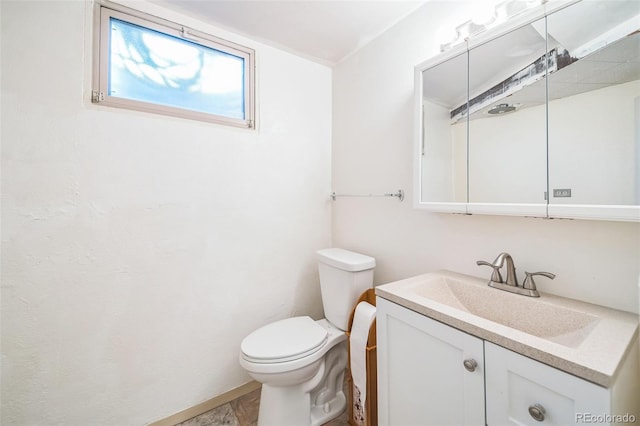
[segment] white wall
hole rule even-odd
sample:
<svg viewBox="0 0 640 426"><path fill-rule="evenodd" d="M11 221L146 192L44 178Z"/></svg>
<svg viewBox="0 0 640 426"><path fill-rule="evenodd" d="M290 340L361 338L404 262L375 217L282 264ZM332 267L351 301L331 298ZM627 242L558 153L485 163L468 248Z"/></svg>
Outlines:
<svg viewBox="0 0 640 426"><path fill-rule="evenodd" d="M473 203L531 203L546 204L545 193L547 188L546 157L546 109L544 105L524 109L510 114L484 117L470 120L469 125L469 201Z"/></svg>
<svg viewBox="0 0 640 426"><path fill-rule="evenodd" d="M249 380L236 361L240 339L261 324L295 314L322 315L313 251L332 243L377 257L376 280L378 284L442 267L488 277L474 260L491 260L503 249L514 255L519 271L544 269L559 274L555 281L538 280L541 289L638 312L637 286L640 252L640 226L635 224L432 214L412 209L411 199L340 198L333 205L333 230L329 190L352 193L389 192L401 188L412 193L413 65L436 53L441 40L433 36L445 31L462 3L433 1L333 70L333 105L330 69L174 14L166 16L258 49L260 131L252 132L184 120L97 107L86 103L88 14L82 1L0 1L2 68L2 375L2 424L145 424L206 400ZM158 7L135 1L143 10L165 14Z"/></svg>
<svg viewBox="0 0 640 426"><path fill-rule="evenodd" d="M636 174L636 151L640 150L640 141L636 134L640 126L634 107L636 99L640 98L640 80L633 81L555 100L549 104L550 184L550 193L555 188L572 188L572 198L551 198L553 204L609 204L630 205L637 204L636 195L637 187L640 183ZM579 166L586 163L595 165L587 169ZM578 142L581 149L575 149Z"/></svg>
<svg viewBox="0 0 640 426"><path fill-rule="evenodd" d="M551 204L598 204L631 205L636 204L635 197L637 182L635 174L635 152L640 143L635 140L634 103L636 98L640 96L640 79L554 100L549 103L549 173ZM475 202L505 202L544 203L544 193L546 189L546 146L545 105L539 105L501 116L480 118L470 121L470 201ZM572 198L553 197L553 189L572 188ZM505 158L518 158L514 150L521 154L518 161L505 161ZM505 185L496 185L497 181L509 183ZM592 164L587 169L583 164Z"/></svg>
<svg viewBox="0 0 640 426"><path fill-rule="evenodd" d="M137 1L136 6L257 49L260 131L247 131L186 120L93 106L87 102L89 57L85 51L91 32L90 5L80 1L1 1L2 68L2 424L132 425L153 422L250 381L237 362L240 339L262 324L296 314L322 315L314 251L330 245L331 69Z"/></svg>
<svg viewBox="0 0 640 426"><path fill-rule="evenodd" d="M430 213L414 209L410 198L401 203L395 199L376 198L343 198L336 201L333 212L333 245L361 251L377 258L376 285L422 273L443 268L488 278L490 270L476 266L476 260L493 260L502 250L513 254L521 279L525 271L543 270L558 274L555 280L538 279L537 284L541 290L638 313L638 279L640 271L640 224L625 223L487 216L466 216ZM334 69L333 80L334 97L332 170L335 191L349 193L382 193L402 189L412 195L413 116L413 66L438 53L440 43L446 42L439 36L469 18L464 12L469 2L431 1Z"/></svg>

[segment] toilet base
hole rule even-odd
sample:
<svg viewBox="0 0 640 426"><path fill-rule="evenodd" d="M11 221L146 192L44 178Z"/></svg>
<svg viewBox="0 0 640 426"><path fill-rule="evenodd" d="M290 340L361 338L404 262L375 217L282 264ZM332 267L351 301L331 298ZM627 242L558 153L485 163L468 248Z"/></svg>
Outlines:
<svg viewBox="0 0 640 426"><path fill-rule="evenodd" d="M332 400L327 402L322 406L311 407L309 393L305 393L291 387L274 387L267 385L263 385L261 393L258 426L319 426L341 415L346 410L346 396L342 390L337 393Z"/></svg>
<svg viewBox="0 0 640 426"><path fill-rule="evenodd" d="M258 426L298 426L309 425L310 399L308 394L301 389L301 385L296 386L278 387L263 384L261 393L258 422Z"/></svg>
<svg viewBox="0 0 640 426"><path fill-rule="evenodd" d="M323 407L317 406L312 407L311 412L310 426L319 426L332 420L342 414L346 408L346 397L343 391L339 391L335 396L335 397L332 401L325 403Z"/></svg>
<svg viewBox="0 0 640 426"><path fill-rule="evenodd" d="M346 342L341 342L327 353L318 372L312 379L299 385L282 387L263 384L261 394L258 422L258 426L319 426L339 416L346 408L346 397L343 390L344 376L347 363L347 357Z"/></svg>

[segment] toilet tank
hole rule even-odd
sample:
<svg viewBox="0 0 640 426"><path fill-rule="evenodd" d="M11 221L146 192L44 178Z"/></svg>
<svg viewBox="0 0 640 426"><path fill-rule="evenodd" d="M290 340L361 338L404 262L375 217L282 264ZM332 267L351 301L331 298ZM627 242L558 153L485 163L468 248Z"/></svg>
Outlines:
<svg viewBox="0 0 640 426"><path fill-rule="evenodd" d="M360 295L366 290L373 287L373 272L375 265L375 259L365 255L338 248L330 248L317 251L322 299L326 319L341 330L347 330L349 317Z"/></svg>

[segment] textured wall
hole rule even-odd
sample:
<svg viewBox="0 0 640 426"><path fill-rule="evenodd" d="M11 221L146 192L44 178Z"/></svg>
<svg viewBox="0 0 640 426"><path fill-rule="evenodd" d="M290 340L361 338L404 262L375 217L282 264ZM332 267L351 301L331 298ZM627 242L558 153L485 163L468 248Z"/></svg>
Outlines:
<svg viewBox="0 0 640 426"><path fill-rule="evenodd" d="M150 11L257 49L260 131L249 131L185 120L94 106L88 103L91 6L81 1L2 1L2 424L142 424L166 417L250 380L236 361L241 338L260 325L296 314L322 315L314 250L330 246L330 188L331 69L164 11L141 1L133 3Z"/></svg>

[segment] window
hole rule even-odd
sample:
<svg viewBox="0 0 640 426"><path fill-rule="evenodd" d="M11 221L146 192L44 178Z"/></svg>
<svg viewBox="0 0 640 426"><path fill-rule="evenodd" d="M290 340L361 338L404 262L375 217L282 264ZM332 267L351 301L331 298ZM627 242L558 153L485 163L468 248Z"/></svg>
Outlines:
<svg viewBox="0 0 640 426"><path fill-rule="evenodd" d="M96 32L93 93L92 102L105 105L120 107L250 128L254 128L254 50L198 32L170 22L136 12L129 13L98 5L96 23L99 28Z"/></svg>

